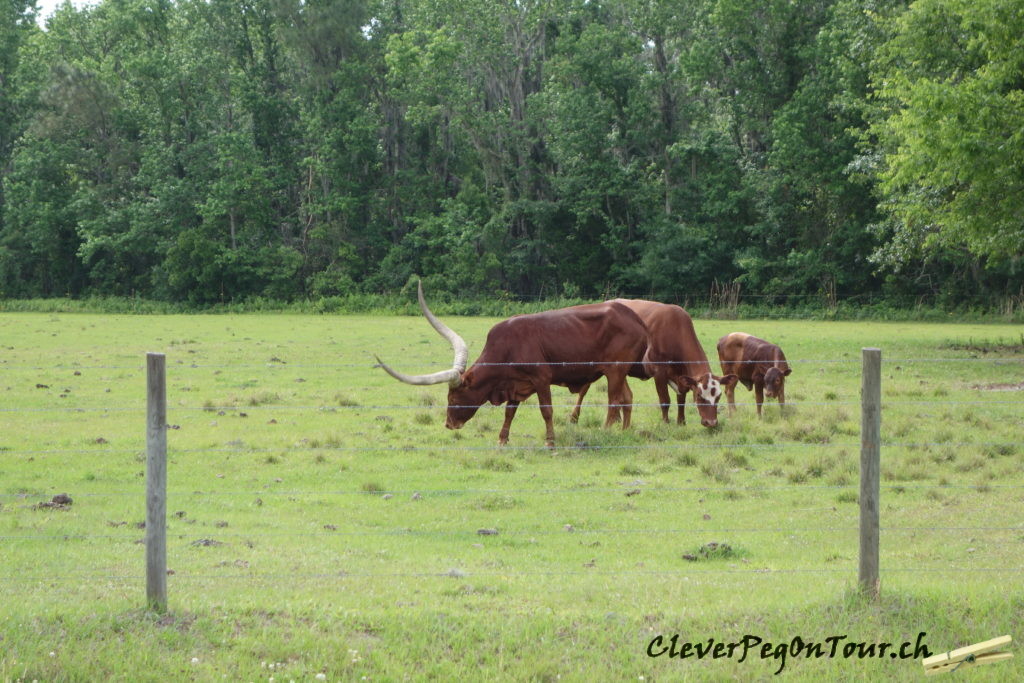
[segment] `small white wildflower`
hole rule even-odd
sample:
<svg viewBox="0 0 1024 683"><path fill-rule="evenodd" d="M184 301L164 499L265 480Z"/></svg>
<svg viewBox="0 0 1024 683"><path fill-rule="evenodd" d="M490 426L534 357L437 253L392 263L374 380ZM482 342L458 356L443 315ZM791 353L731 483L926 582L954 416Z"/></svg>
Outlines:
<svg viewBox="0 0 1024 683"><path fill-rule="evenodd" d="M322 681L327 679L327 678L326 674L322 673L317 673L315 677L317 679L315 680L320 680Z"/></svg>
<svg viewBox="0 0 1024 683"><path fill-rule="evenodd" d="M275 668L275 663L272 662L266 667L272 670Z"/></svg>
<svg viewBox="0 0 1024 683"><path fill-rule="evenodd" d="M196 657L194 657L191 659L191 663L193 664L197 664L199 661L200 660Z"/></svg>
<svg viewBox="0 0 1024 683"><path fill-rule="evenodd" d="M49 654L50 657L55 657L55 652L53 651L52 650Z"/></svg>

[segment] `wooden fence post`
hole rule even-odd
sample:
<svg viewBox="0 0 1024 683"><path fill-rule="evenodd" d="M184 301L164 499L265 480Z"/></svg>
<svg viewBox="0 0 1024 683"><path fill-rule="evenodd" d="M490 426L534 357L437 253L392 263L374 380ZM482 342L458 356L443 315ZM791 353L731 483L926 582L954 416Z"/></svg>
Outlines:
<svg viewBox="0 0 1024 683"><path fill-rule="evenodd" d="M862 406L860 488L859 502L860 506L860 542L859 585L862 592L873 597L878 597L880 586L879 565L880 485L881 374L881 350L876 348L862 348L862 375L861 402Z"/></svg>
<svg viewBox="0 0 1024 683"><path fill-rule="evenodd" d="M165 355L161 353L147 353L147 457L146 480L146 532L145 536L147 605L152 610L162 613L167 609L166 515L167 429Z"/></svg>

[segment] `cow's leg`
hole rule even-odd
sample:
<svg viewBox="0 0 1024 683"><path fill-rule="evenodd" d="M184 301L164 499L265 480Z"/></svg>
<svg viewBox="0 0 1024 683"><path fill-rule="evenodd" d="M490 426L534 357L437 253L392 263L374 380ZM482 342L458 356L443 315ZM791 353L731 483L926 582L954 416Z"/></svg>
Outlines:
<svg viewBox="0 0 1024 683"><path fill-rule="evenodd" d="M622 398L621 402L623 421L623 429L627 429L630 425L633 399L633 394L624 377L622 385Z"/></svg>
<svg viewBox="0 0 1024 683"><path fill-rule="evenodd" d="M505 411L505 416L503 425L499 433L499 446L507 445L509 433L511 422L515 416L519 403L515 401L510 401L506 404Z"/></svg>
<svg viewBox="0 0 1024 683"><path fill-rule="evenodd" d="M541 414L546 426L546 445L550 448L554 448L553 410L550 385L537 386L537 395Z"/></svg>
<svg viewBox="0 0 1024 683"><path fill-rule="evenodd" d="M626 414L626 393L629 389L626 385L624 375L606 375L608 386L608 408L607 417L605 425L606 428L619 421L621 415Z"/></svg>
<svg viewBox="0 0 1024 683"><path fill-rule="evenodd" d="M725 390L726 395L728 402L730 415L734 414L736 409L735 402L735 384L730 385L726 385Z"/></svg>
<svg viewBox="0 0 1024 683"><path fill-rule="evenodd" d="M687 393L687 389L681 392L677 392L677 401L678 405L677 420L677 424L685 425L685 398ZM695 402L697 399L696 391L694 392Z"/></svg>
<svg viewBox="0 0 1024 683"><path fill-rule="evenodd" d="M757 414L759 418L762 416L762 405L764 401L764 393L763 384L757 382L754 387L756 404L757 410Z"/></svg>
<svg viewBox="0 0 1024 683"><path fill-rule="evenodd" d="M574 424L578 422L582 404L591 384L585 384L579 391L577 402L569 418L569 421Z"/></svg>
<svg viewBox="0 0 1024 683"><path fill-rule="evenodd" d="M667 382L660 378L655 378L655 387L659 399L663 422L668 423L669 419L668 415L671 402Z"/></svg>
<svg viewBox="0 0 1024 683"><path fill-rule="evenodd" d="M784 413L785 398L784 395L784 386L780 388L778 394L778 398L780 409L780 413Z"/></svg>

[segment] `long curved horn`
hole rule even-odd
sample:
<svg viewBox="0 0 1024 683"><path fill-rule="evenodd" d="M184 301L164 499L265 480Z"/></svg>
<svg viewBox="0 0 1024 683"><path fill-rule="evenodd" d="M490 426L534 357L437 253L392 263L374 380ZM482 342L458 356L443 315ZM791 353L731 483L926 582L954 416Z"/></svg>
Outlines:
<svg viewBox="0 0 1024 683"><path fill-rule="evenodd" d="M469 350L467 345L461 337L438 319L430 310L427 305L423 294L422 281L418 281L418 300L423 314L438 333L450 343L454 351L453 370L460 374L466 370Z"/></svg>
<svg viewBox="0 0 1024 683"><path fill-rule="evenodd" d="M430 310L427 305L423 294L422 281L418 281L418 298L421 309L424 315L437 332L450 343L454 351L453 368L426 375L408 375L394 370L381 361L379 357L375 357L380 367L397 380L414 385L432 385L446 382L453 388L458 386L461 381L461 375L465 370L468 358L468 346L462 338L438 319Z"/></svg>

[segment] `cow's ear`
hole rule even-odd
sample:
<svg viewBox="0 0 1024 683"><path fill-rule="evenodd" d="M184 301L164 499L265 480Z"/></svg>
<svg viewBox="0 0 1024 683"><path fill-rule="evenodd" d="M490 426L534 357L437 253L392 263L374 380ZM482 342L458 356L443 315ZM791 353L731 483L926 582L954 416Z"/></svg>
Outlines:
<svg viewBox="0 0 1024 683"><path fill-rule="evenodd" d="M472 368L462 374L461 378L460 387L465 388L470 388L473 386L474 374Z"/></svg>
<svg viewBox="0 0 1024 683"><path fill-rule="evenodd" d="M676 384L681 390L688 391L696 391L699 384L699 381L685 375L680 375L676 380Z"/></svg>
<svg viewBox="0 0 1024 683"><path fill-rule="evenodd" d="M727 387L734 387L738 380L738 376L734 374L730 374L720 378L720 383Z"/></svg>
<svg viewBox="0 0 1024 683"><path fill-rule="evenodd" d="M791 368L787 367L783 374L784 376L788 376L791 374L792 370Z"/></svg>

